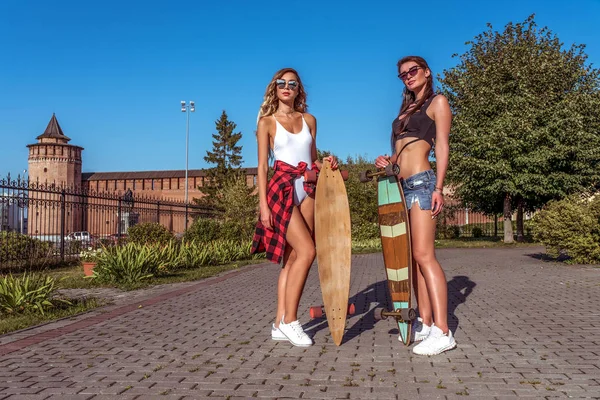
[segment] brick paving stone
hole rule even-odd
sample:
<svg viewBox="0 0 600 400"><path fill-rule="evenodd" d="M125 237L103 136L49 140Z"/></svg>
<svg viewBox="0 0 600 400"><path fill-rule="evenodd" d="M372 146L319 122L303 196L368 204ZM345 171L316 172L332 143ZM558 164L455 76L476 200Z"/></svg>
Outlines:
<svg viewBox="0 0 600 400"><path fill-rule="evenodd" d="M388 304L381 254L354 255L350 298L358 312L349 318L342 347L332 343L325 319L309 320L308 307L322 302L316 265L310 272L299 312L300 321L317 344L309 348L295 348L288 343L270 341L270 326L276 306L277 265L267 264L245 267L237 272L199 282L168 285L113 299L114 305L79 316L0 337L0 394L35 399L74 395L84 398L216 398L225 396L271 398L462 398L467 392L471 398L565 398L591 398L600 394L600 342L589 340L600 335L600 269L592 266L568 266L540 260L541 247L497 249L444 249L436 251L448 277L449 323L458 343L457 349L438 356L419 357L397 340L397 326L390 320L375 322L372 309Z"/></svg>

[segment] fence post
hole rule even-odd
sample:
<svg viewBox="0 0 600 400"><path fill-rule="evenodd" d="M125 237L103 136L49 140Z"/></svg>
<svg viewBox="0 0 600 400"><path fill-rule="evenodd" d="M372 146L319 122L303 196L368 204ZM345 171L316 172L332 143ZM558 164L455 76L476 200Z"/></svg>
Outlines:
<svg viewBox="0 0 600 400"><path fill-rule="evenodd" d="M188 225L188 204L186 201L185 208L185 219L184 232L187 231Z"/></svg>
<svg viewBox="0 0 600 400"><path fill-rule="evenodd" d="M498 214L495 214L494 221L494 236L497 237L498 235Z"/></svg>
<svg viewBox="0 0 600 400"><path fill-rule="evenodd" d="M122 229L121 230L122 224L122 202L121 198L118 199L118 203L117 220L118 218L117 225L117 237L120 238Z"/></svg>
<svg viewBox="0 0 600 400"><path fill-rule="evenodd" d="M161 224L160 223L160 201L157 201L157 216L156 214L157 219L157 223Z"/></svg>
<svg viewBox="0 0 600 400"><path fill-rule="evenodd" d="M60 211L61 209L60 228L60 251L61 261L65 262L65 228L66 220L65 222L66 216L66 200L65 191L66 190L62 189L61 194L61 206Z"/></svg>

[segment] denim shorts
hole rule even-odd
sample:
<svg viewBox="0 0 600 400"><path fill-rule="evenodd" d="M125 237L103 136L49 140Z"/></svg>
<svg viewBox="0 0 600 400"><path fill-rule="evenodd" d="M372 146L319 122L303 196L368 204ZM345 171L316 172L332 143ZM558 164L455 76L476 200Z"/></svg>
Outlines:
<svg viewBox="0 0 600 400"><path fill-rule="evenodd" d="M401 180L406 203L409 211L414 203L418 203L421 210L432 210L432 195L435 188L436 180L436 176L433 170L429 170L423 171Z"/></svg>

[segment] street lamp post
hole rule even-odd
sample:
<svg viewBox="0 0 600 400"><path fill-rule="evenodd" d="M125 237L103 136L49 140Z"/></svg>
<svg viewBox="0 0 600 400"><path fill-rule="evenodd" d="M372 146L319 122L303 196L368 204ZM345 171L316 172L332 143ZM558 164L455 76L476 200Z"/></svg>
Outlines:
<svg viewBox="0 0 600 400"><path fill-rule="evenodd" d="M187 105L185 101L181 101L181 111L187 113L186 130L186 156L185 179L185 205L186 209L185 222L185 228L187 231L188 221L188 171L189 149L189 126L190 112L195 112L195 105L194 101L190 101Z"/></svg>

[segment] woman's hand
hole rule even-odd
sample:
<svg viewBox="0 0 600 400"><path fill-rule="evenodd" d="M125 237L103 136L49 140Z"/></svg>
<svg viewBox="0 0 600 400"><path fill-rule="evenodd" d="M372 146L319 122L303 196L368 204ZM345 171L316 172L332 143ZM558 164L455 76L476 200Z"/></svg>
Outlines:
<svg viewBox="0 0 600 400"><path fill-rule="evenodd" d="M260 212L260 220L264 227L269 230L272 230L272 215L270 210L267 205L266 207L261 207Z"/></svg>
<svg viewBox="0 0 600 400"><path fill-rule="evenodd" d="M323 162L327 159L330 163L332 170L334 170L338 168L338 164L336 159L335 156L331 155L323 158Z"/></svg>
<svg viewBox="0 0 600 400"><path fill-rule="evenodd" d="M391 163L391 161L390 156L386 155L379 155L375 161L375 166L378 168L384 168Z"/></svg>
<svg viewBox="0 0 600 400"><path fill-rule="evenodd" d="M443 194L436 190L432 193L432 219L437 217L440 212L442 211L444 203L444 199Z"/></svg>

